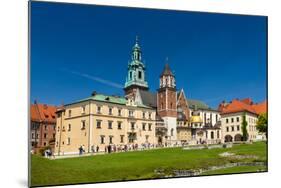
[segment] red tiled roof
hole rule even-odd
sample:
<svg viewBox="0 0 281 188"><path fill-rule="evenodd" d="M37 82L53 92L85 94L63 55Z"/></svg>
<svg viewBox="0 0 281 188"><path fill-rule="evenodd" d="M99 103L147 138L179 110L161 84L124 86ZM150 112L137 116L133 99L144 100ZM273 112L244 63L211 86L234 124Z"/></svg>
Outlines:
<svg viewBox="0 0 281 188"><path fill-rule="evenodd" d="M230 113L241 112L245 111L249 112L260 115L258 114L265 113L267 110L267 102L265 101L261 103L257 104L253 104L252 100L249 98L247 98L245 99L240 100L236 99L232 100L230 103L224 106L221 104L220 103L219 108L221 112L221 114L226 114Z"/></svg>
<svg viewBox="0 0 281 188"><path fill-rule="evenodd" d="M257 114L260 114L268 112L267 111L267 101L264 101L264 102L257 104L252 105L252 106L255 110Z"/></svg>
<svg viewBox="0 0 281 188"><path fill-rule="evenodd" d="M241 102L242 102L249 105L253 104L252 100L249 98L244 98L246 99L242 99Z"/></svg>
<svg viewBox="0 0 281 188"><path fill-rule="evenodd" d="M43 104L32 104L31 107L31 120L36 121L42 121L46 122L55 123L56 121L56 114L57 108L58 107L49 105Z"/></svg>
<svg viewBox="0 0 281 188"><path fill-rule="evenodd" d="M34 121L40 121L41 120L39 112L35 104L32 104L30 110L31 120Z"/></svg>

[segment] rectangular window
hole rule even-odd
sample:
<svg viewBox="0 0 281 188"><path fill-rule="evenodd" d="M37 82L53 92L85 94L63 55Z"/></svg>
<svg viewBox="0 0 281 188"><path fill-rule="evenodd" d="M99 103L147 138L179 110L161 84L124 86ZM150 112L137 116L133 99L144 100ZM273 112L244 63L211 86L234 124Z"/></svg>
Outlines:
<svg viewBox="0 0 281 188"><path fill-rule="evenodd" d="M81 123L81 128L83 131L86 127L86 125L85 120L82 120Z"/></svg>
<svg viewBox="0 0 281 188"><path fill-rule="evenodd" d="M96 126L99 130L101 127L101 120L97 120L97 126Z"/></svg>
<svg viewBox="0 0 281 188"><path fill-rule="evenodd" d="M121 115L122 110L120 109L118 109L118 116L122 116Z"/></svg>
<svg viewBox="0 0 281 188"><path fill-rule="evenodd" d="M148 142L149 136L150 135L146 135L145 138L146 138L146 142Z"/></svg>
<svg viewBox="0 0 281 188"><path fill-rule="evenodd" d="M101 135L100 138L100 143L103 144L104 144L104 137L106 136Z"/></svg>
<svg viewBox="0 0 281 188"><path fill-rule="evenodd" d="M238 118L237 116L236 121L239 122L239 117Z"/></svg>
<svg viewBox="0 0 281 188"><path fill-rule="evenodd" d="M101 114L101 106L97 106L97 113L100 114Z"/></svg>
<svg viewBox="0 0 281 188"><path fill-rule="evenodd" d="M108 129L112 129L112 124L113 122L112 121L108 121Z"/></svg>
<svg viewBox="0 0 281 188"><path fill-rule="evenodd" d="M226 119L226 123L230 122L228 120L228 119Z"/></svg>
<svg viewBox="0 0 281 188"><path fill-rule="evenodd" d="M122 122L118 122L118 129L122 129Z"/></svg>
<svg viewBox="0 0 281 188"><path fill-rule="evenodd" d="M141 113L143 114L143 119L145 119L145 112Z"/></svg>
<svg viewBox="0 0 281 188"><path fill-rule="evenodd" d="M34 139L34 133L32 133L31 138Z"/></svg>
<svg viewBox="0 0 281 188"><path fill-rule="evenodd" d="M44 126L45 130L47 130L47 125Z"/></svg>
<svg viewBox="0 0 281 188"><path fill-rule="evenodd" d="M129 117L134 117L134 112L131 110L129 110Z"/></svg>
<svg viewBox="0 0 281 188"><path fill-rule="evenodd" d="M135 128L135 123L133 122L131 122L131 129L134 130Z"/></svg>
<svg viewBox="0 0 281 188"><path fill-rule="evenodd" d="M71 117L71 110L68 110L68 117Z"/></svg>
<svg viewBox="0 0 281 188"><path fill-rule="evenodd" d="M67 145L70 145L70 137L68 137L67 141Z"/></svg>
<svg viewBox="0 0 281 188"><path fill-rule="evenodd" d="M55 138L55 132L53 135L53 138Z"/></svg>
<svg viewBox="0 0 281 188"><path fill-rule="evenodd" d="M113 142L113 136L109 136L109 143L112 144Z"/></svg>
<svg viewBox="0 0 281 188"><path fill-rule="evenodd" d="M69 124L68 127L68 131L71 131L71 124Z"/></svg>
<svg viewBox="0 0 281 188"><path fill-rule="evenodd" d="M148 124L148 130L151 131L152 129L152 124Z"/></svg>
<svg viewBox="0 0 281 188"><path fill-rule="evenodd" d="M151 119L151 112L149 112L149 119Z"/></svg>
<svg viewBox="0 0 281 188"><path fill-rule="evenodd" d="M237 125L237 131L240 131L240 127L241 126Z"/></svg>
<svg viewBox="0 0 281 188"><path fill-rule="evenodd" d="M124 143L124 135L120 135L120 143Z"/></svg>
<svg viewBox="0 0 281 188"><path fill-rule="evenodd" d="M231 127L232 131L234 131L234 126Z"/></svg>
<svg viewBox="0 0 281 188"><path fill-rule="evenodd" d="M45 132L44 134L44 138L47 138L47 134Z"/></svg>
<svg viewBox="0 0 281 188"><path fill-rule="evenodd" d="M112 108L110 106L109 111L109 115L112 115Z"/></svg>
<svg viewBox="0 0 281 188"><path fill-rule="evenodd" d="M233 123L234 122L234 118L231 118L231 122Z"/></svg>
<svg viewBox="0 0 281 188"><path fill-rule="evenodd" d="M229 127L226 127L226 132L229 132Z"/></svg>
<svg viewBox="0 0 281 188"><path fill-rule="evenodd" d="M86 110L86 106L84 104L81 108L81 113L84 114Z"/></svg>
<svg viewBox="0 0 281 188"><path fill-rule="evenodd" d="M146 124L144 122L142 125L142 130L145 131L146 129Z"/></svg>

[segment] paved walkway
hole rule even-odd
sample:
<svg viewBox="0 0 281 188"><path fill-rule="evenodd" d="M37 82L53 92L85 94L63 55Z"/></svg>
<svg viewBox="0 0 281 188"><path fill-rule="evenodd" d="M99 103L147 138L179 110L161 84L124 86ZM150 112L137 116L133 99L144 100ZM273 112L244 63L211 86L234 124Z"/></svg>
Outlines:
<svg viewBox="0 0 281 188"><path fill-rule="evenodd" d="M160 149L170 148L181 147L179 146L175 146L173 147L161 147L146 149L132 150L124 152L126 151L118 151L109 153L105 153L104 151L97 153L85 153L81 155L80 156L77 152L77 154L70 154L57 156L53 156L47 159L54 160L59 159L72 158L83 157L99 155L111 154L118 153L135 152L140 151L144 151Z"/></svg>

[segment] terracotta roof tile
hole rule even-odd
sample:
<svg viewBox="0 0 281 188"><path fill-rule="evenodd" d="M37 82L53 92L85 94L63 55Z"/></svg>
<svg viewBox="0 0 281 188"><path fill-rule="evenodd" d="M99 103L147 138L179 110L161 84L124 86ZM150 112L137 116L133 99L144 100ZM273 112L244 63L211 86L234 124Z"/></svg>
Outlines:
<svg viewBox="0 0 281 188"><path fill-rule="evenodd" d="M58 107L49 105L43 104L32 104L31 107L31 120L34 121L43 121L53 123L57 122L56 121L56 114L57 108Z"/></svg>
<svg viewBox="0 0 281 188"><path fill-rule="evenodd" d="M266 113L267 111L267 101L264 101L264 102L257 104L252 105L252 106L258 115L259 114Z"/></svg>
<svg viewBox="0 0 281 188"><path fill-rule="evenodd" d="M225 114L239 112L247 111L252 113L257 114L265 113L267 109L267 102L265 101L261 103L257 104L253 104L252 100L249 98L247 98L245 99L240 100L236 99L232 100L229 104L223 106L221 103L219 106L219 108L221 112L221 114Z"/></svg>

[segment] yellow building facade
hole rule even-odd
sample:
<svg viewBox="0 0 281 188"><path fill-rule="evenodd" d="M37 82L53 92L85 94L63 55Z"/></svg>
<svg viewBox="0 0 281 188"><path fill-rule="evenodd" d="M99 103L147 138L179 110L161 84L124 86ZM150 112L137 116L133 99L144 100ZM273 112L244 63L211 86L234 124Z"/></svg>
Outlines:
<svg viewBox="0 0 281 188"><path fill-rule="evenodd" d="M63 108L57 111L57 123L55 151L55 155L60 155L75 154L79 153L79 147L83 147L86 152L92 152L93 147L96 151L97 146L101 152L106 150L105 148L109 145L122 146L136 144L140 147L145 144L155 145L155 120L156 112L153 108L143 105L139 106L128 100L122 97L112 96L108 96L100 94L96 94L88 98L71 104L66 104Z"/></svg>

